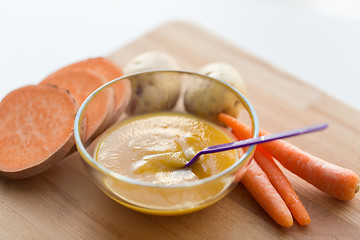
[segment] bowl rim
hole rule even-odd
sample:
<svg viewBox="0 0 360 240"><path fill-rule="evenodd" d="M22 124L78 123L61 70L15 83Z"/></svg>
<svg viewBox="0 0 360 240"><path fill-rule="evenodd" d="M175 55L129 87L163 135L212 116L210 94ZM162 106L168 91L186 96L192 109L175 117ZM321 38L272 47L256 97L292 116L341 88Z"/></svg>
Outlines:
<svg viewBox="0 0 360 240"><path fill-rule="evenodd" d="M87 151L82 141L80 132L82 119L87 106L94 97L100 92L111 85L128 78L143 74L156 73L164 72L185 74L190 75L194 75L199 77L206 78L219 83L233 92L241 101L248 112L253 128L253 134L252 138L258 137L259 133L259 124L257 115L249 100L239 91L230 85L217 79L195 72L183 70L175 70L161 69L157 70L143 71L124 75L118 78L112 80L102 85L90 94L81 105L75 117L74 126L74 135L76 147L83 160L91 167L97 171L105 175L127 183L146 187L159 188L172 188L170 189L179 188L192 187L210 182L219 178L233 171L237 166L241 164L247 159L251 157L255 151L257 145L250 145L245 153L234 163L229 167L222 171L214 175L196 181L172 184L162 184L142 181L125 176L115 172L105 167L96 161Z"/></svg>

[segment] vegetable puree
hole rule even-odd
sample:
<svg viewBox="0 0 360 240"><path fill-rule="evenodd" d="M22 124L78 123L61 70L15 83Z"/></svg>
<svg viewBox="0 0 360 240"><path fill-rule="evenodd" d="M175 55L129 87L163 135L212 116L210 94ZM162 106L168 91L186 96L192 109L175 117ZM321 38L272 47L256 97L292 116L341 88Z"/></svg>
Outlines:
<svg viewBox="0 0 360 240"><path fill-rule="evenodd" d="M186 113L162 112L142 115L130 118L115 125L106 132L100 140L98 146L95 151L95 158L99 163L118 174L142 181L163 184L171 184L195 181L205 178L218 173L232 165L239 158L237 150L226 151L212 154L202 155L198 161L189 168L182 167L199 151L209 146L233 141L230 134L224 129L216 125Z"/></svg>

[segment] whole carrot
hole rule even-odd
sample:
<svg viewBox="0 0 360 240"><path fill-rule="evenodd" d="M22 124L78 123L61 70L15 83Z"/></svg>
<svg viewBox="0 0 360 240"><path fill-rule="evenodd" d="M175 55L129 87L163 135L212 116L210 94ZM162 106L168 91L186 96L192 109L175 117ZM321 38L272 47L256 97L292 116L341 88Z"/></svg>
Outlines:
<svg viewBox="0 0 360 240"><path fill-rule="evenodd" d="M359 189L359 176L353 171L330 163L308 153L283 140L276 140L261 144L262 147L281 163L284 167L324 192L340 200L350 200L354 198ZM228 115L221 113L218 118L224 122L232 123L232 126L229 125L233 130L235 134L250 136L251 132L251 129L234 118ZM269 134L266 132L260 129L260 135L264 135Z"/></svg>
<svg viewBox="0 0 360 240"><path fill-rule="evenodd" d="M258 145L254 155L254 159L263 170L266 174L272 184L278 192L288 207L293 216L300 225L305 225L309 224L311 220L309 215L298 196L288 180L281 170L276 164L270 154L264 150Z"/></svg>
<svg viewBox="0 0 360 240"><path fill-rule="evenodd" d="M311 220L309 215L295 191L286 177L281 170L276 164L270 154L264 150L259 146L257 146L254 156L254 159L266 174L272 184L281 196L288 207L293 216L300 225L305 225L309 224ZM230 127L233 127L237 125L237 120L234 118L226 118L222 117L223 122ZM235 134L238 139L245 139L250 137L250 135L240 135L240 132L236 132Z"/></svg>
<svg viewBox="0 0 360 240"><path fill-rule="evenodd" d="M260 205L269 215L272 219L280 225L284 227L291 227L293 224L293 219L291 214L288 208L283 200L279 194L270 182L268 177L255 161L252 161L250 164L241 181L242 183L254 198Z"/></svg>

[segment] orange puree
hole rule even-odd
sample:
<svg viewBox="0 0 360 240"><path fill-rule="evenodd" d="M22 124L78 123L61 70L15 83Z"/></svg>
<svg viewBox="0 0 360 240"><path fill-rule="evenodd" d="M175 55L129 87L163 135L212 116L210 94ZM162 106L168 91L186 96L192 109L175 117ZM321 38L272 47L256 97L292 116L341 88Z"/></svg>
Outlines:
<svg viewBox="0 0 360 240"><path fill-rule="evenodd" d="M239 158L238 154L235 150L205 155L201 156L199 160L189 168L182 168L197 152L208 146L225 143L233 141L231 137L223 128L189 114L181 113L162 112L133 117L117 124L108 130L103 136L99 143L95 153L95 159L102 165L115 172L128 177L142 181L165 184L170 184L194 181L216 174L229 167Z"/></svg>

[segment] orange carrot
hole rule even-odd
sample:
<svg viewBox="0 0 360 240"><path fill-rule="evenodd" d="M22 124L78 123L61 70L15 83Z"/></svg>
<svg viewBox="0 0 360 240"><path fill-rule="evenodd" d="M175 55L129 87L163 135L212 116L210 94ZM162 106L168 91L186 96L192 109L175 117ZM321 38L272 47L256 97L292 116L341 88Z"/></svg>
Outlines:
<svg viewBox="0 0 360 240"><path fill-rule="evenodd" d="M267 175L269 177L270 181L275 188L283 199L292 214L296 220L300 225L305 225L309 224L311 220L309 215L306 210L298 196L288 180L281 170L276 164L270 154L261 148L261 146L257 146L256 150L254 154L254 159L262 169ZM239 135L238 131L236 136L239 140L246 139L250 137L250 135ZM228 120L234 121L238 121L236 119L232 118ZM225 123L234 126L228 121L223 123ZM222 116L220 119L224 120Z"/></svg>
<svg viewBox="0 0 360 240"><path fill-rule="evenodd" d="M49 86L26 86L13 91L6 96L0 103L0 175L9 178L22 178L29 177L44 171L49 168L60 160L68 153L75 143L73 135L73 127L75 116L77 109L77 105L73 97L65 90Z"/></svg>
<svg viewBox="0 0 360 240"><path fill-rule="evenodd" d="M104 76L107 81L110 81L119 77L123 76L123 70L118 66L108 59L101 57L92 58L80 61L66 66L53 73L56 74L62 71L73 70L80 70L89 69L98 73ZM115 110L117 111L124 106L123 102L129 92L128 89L130 86L127 81L122 81L112 85L115 95Z"/></svg>
<svg viewBox="0 0 360 240"><path fill-rule="evenodd" d="M72 69L64 70L51 75L39 83L42 84L51 84L68 90L75 98L79 105L95 90L108 81L101 75L89 69L81 69L76 70ZM113 89L110 88L97 95L87 108L85 116L87 120L86 125L85 141L95 137L110 123L114 113L114 100Z"/></svg>
<svg viewBox="0 0 360 240"><path fill-rule="evenodd" d="M262 149L261 146L257 146L255 151L254 158L257 163L266 174L269 178L271 183L275 188L278 192L288 207L290 211L296 220L300 225L306 225L310 223L310 217L304 206L295 191L291 184L279 167L277 166L272 157L269 153ZM234 127L237 120L234 118L226 118L226 122L223 117L218 116L223 120L226 125L232 125L228 127ZM250 137L250 135L240 135L238 131L236 136L239 140L246 139Z"/></svg>
<svg viewBox="0 0 360 240"><path fill-rule="evenodd" d="M261 144L259 144L286 168L292 172L313 185L324 192L340 200L349 200L354 198L359 189L359 176L354 171L332 164L310 154L283 140L277 140ZM251 129L239 121L228 115L220 113L219 119L233 129L235 135L251 136ZM267 135L265 131L261 130L259 135Z"/></svg>
<svg viewBox="0 0 360 240"><path fill-rule="evenodd" d="M291 214L288 208L283 200L279 194L270 182L269 178L267 176L255 161L251 161L251 162L241 181L242 183L254 198L269 215L276 222L280 225L284 227L291 227L293 224L293 219Z"/></svg>
<svg viewBox="0 0 360 240"><path fill-rule="evenodd" d="M263 170L269 178L272 184L281 196L288 207L293 216L300 225L305 225L309 224L311 220L309 215L298 196L288 180L281 170L276 164L270 154L262 149L261 146L257 146L257 148L254 155L254 159Z"/></svg>

